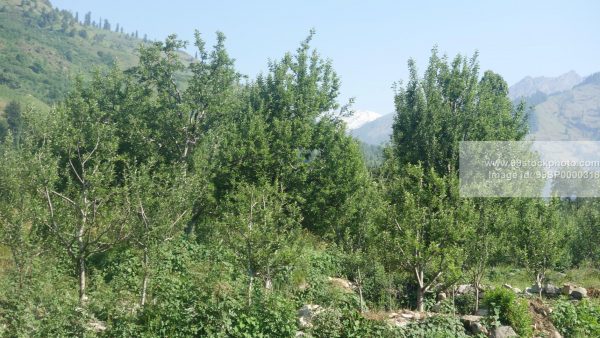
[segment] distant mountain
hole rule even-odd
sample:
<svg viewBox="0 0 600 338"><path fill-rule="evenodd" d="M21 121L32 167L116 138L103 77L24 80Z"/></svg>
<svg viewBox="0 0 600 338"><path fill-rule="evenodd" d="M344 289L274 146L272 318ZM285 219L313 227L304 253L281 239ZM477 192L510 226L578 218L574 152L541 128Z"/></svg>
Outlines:
<svg viewBox="0 0 600 338"><path fill-rule="evenodd" d="M365 143L373 145L379 145L389 141L390 136L392 132L392 123L393 125L394 114L386 114L370 122L366 123L359 128L350 131L350 134Z"/></svg>
<svg viewBox="0 0 600 338"><path fill-rule="evenodd" d="M345 121L349 130L353 130L358 128L369 122L373 121L381 117L382 115L378 113L370 111L355 111L353 115L341 119Z"/></svg>
<svg viewBox="0 0 600 338"><path fill-rule="evenodd" d="M532 96L539 92L543 94L548 95L571 89L582 81L584 79L574 71L569 72L557 77L535 77L535 78L528 76L510 87L509 93L509 97L514 100L522 97L524 98Z"/></svg>
<svg viewBox="0 0 600 338"><path fill-rule="evenodd" d="M567 90L546 96L544 100L535 103L530 112L531 137L537 140L589 140L600 141L600 73L595 73L583 79L577 84ZM525 100L531 102L531 96Z"/></svg>

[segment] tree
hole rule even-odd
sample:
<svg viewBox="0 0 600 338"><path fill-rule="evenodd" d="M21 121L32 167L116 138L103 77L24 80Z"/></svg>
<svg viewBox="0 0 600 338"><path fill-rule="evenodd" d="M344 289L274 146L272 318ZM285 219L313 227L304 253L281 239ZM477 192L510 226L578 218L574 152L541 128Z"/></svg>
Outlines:
<svg viewBox="0 0 600 338"><path fill-rule="evenodd" d="M9 102L5 108L6 118L9 128L12 133L15 140L16 141L19 137L23 128L22 110L19 102L13 100Z"/></svg>
<svg viewBox="0 0 600 338"><path fill-rule="evenodd" d="M51 113L44 125L38 126L40 135L44 135L45 141L35 156L38 168L43 181L37 190L46 205L47 214L45 223L49 233L69 258L78 275L79 302L84 305L87 299L87 263L90 256L108 250L128 236L127 220L131 212L131 206L126 197L126 187L120 184L116 169L122 161L117 152L118 140L115 134L115 126L110 122L111 117L98 108L98 102L94 100L96 93L93 88L86 88L80 83L75 91L61 107Z"/></svg>
<svg viewBox="0 0 600 338"><path fill-rule="evenodd" d="M449 272L468 257L467 263L472 268L473 280L477 285L487 266L489 256L475 254L478 250L491 251L492 236L479 241L473 240L480 235L492 235L487 213L498 207L494 205L487 210L486 204L481 201L459 200L457 190L458 158L460 141L521 140L527 132L526 118L523 104L514 108L508 96L508 85L499 75L487 70L479 80L479 67L476 54L470 59L457 55L450 64L446 56L439 57L435 47L423 78L419 77L414 59L409 60L409 80L406 86L396 85L395 103L396 107L391 146L385 153L386 158L383 173L391 192L388 198L397 215L403 215L406 224L394 219L399 231L395 235L405 239L410 238L413 244L403 250L409 257L407 264L415 273L418 285L417 296L417 307L422 309L422 295L440 275ZM429 227L431 222L442 228L448 224L457 224L455 228L448 228L447 232L454 241L447 241L444 246L439 244L442 238L430 237L435 231ZM450 264L447 269L442 266L427 278L426 270L431 270L430 262L439 262L449 260ZM465 253L464 237L470 234L471 238L469 250ZM412 177L408 184L402 182L404 176ZM412 185L418 186L420 190L414 191Z"/></svg>
<svg viewBox="0 0 600 338"><path fill-rule="evenodd" d="M103 29L105 30L109 30L109 31L111 30L111 26L108 20L106 19L104 20Z"/></svg>
<svg viewBox="0 0 600 338"><path fill-rule="evenodd" d="M277 186L255 186L241 183L229 196L223 207L219 230L220 237L234 253L239 264L245 268L248 280L248 303L252 303L252 296L255 278L258 276L262 277L266 288L270 288L272 279L293 262L293 258L298 255L295 251L295 246L299 233L300 215L297 208Z"/></svg>
<svg viewBox="0 0 600 338"><path fill-rule="evenodd" d="M86 26L90 26L92 22L91 17L91 12L87 12L85 15L84 20L84 25Z"/></svg>
<svg viewBox="0 0 600 338"><path fill-rule="evenodd" d="M148 287L152 273L152 262L158 259L158 247L180 234L189 217L191 204L188 202L185 175L180 175L183 171L181 166L176 165L165 168L155 168L151 165L143 165L133 170L130 180L130 200L137 215L137 220L133 221L133 232L132 239L136 246L142 250L142 278L140 290L140 303L142 307L146 304Z"/></svg>
<svg viewBox="0 0 600 338"><path fill-rule="evenodd" d="M440 176L435 171L418 166L407 165L402 175L389 182L386 191L392 207L388 214L389 219L382 229L382 242L388 253L394 255L391 260L395 262L396 266L413 275L417 283L416 306L418 311L424 311L424 296L433 286L444 278L451 282L458 278L464 258L464 239L474 208L468 200L461 200L458 195L457 179L454 175Z"/></svg>
<svg viewBox="0 0 600 338"><path fill-rule="evenodd" d="M458 147L460 141L519 140L527 133L527 126L524 105L513 107L508 96L508 85L500 76L490 71L486 71L480 81L478 76L479 66L477 61L478 53L470 59L457 55L450 65L446 56L440 58L435 47L423 78L419 78L415 61L411 59L408 64L410 77L406 87L398 86L395 97L396 114L393 126L392 143L396 158L403 164L416 164L420 162L427 168L434 168L438 173L457 172L458 160Z"/></svg>
<svg viewBox="0 0 600 338"><path fill-rule="evenodd" d="M566 248L564 244L566 238L565 233L566 229L558 211L558 206L560 201L557 197L549 201L528 199L520 200L519 215L520 221L511 229L512 239L511 237L512 248L515 257L518 257L518 262L522 263L531 273L534 278L540 297L541 296L546 277L548 271L558 266L562 262L564 262Z"/></svg>
<svg viewBox="0 0 600 338"><path fill-rule="evenodd" d="M115 32L119 33L120 31L119 23L116 24Z"/></svg>

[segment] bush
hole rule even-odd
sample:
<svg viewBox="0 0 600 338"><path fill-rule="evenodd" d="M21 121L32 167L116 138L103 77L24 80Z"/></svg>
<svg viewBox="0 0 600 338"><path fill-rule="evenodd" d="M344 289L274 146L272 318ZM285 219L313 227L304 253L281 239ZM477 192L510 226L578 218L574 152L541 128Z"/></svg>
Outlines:
<svg viewBox="0 0 600 338"><path fill-rule="evenodd" d="M511 326L521 337L528 337L532 335L532 318L529 312L527 301L523 299L517 299L515 294L510 290L503 288L496 288L496 289L486 292L483 302L489 308L491 313L496 313L501 324Z"/></svg>
<svg viewBox="0 0 600 338"><path fill-rule="evenodd" d="M417 338L457 338L468 337L466 333L463 325L457 317L453 316L446 316L440 315L438 316L434 316L420 322L416 322L408 325L401 329L401 334L396 337Z"/></svg>
<svg viewBox="0 0 600 338"><path fill-rule="evenodd" d="M455 297L455 302L454 300L456 312L465 315L473 313L474 309L475 309L476 297L474 293L468 293L460 295L459 295Z"/></svg>
<svg viewBox="0 0 600 338"><path fill-rule="evenodd" d="M594 305L587 301L583 301L576 304L566 301L557 301L554 307L554 310L551 315L551 319L553 323L563 336L568 337L600 337L600 306Z"/></svg>

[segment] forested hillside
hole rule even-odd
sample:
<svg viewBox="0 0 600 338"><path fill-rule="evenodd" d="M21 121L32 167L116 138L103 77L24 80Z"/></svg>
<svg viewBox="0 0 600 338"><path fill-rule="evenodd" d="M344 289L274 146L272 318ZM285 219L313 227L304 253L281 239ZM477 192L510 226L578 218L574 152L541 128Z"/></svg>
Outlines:
<svg viewBox="0 0 600 338"><path fill-rule="evenodd" d="M332 62L311 47L314 31L293 51L265 62L267 71L249 79L240 74L226 47L225 34L218 32L215 46L208 47L198 31L193 42L199 56L191 60L180 52L185 43L173 35L162 41L139 44L137 60L104 68L63 85L68 94L52 97L41 88L39 100L55 100L51 108L31 106L17 94L6 108L6 121L0 147L0 336L15 337L515 337L600 337L600 205L596 199L464 198L459 193L459 141L523 140L529 132L525 105L511 102L508 86L499 73L479 70L478 54L447 56L433 49L427 67L420 72L411 58L405 83L394 88L395 111L390 142L384 149L364 146L348 134L343 119L352 107L338 99L341 83ZM38 80L22 78L16 70L10 75L23 86L10 93L26 93ZM2 68L17 65L2 59Z"/></svg>
<svg viewBox="0 0 600 338"><path fill-rule="evenodd" d="M43 0L2 0L0 6L0 111L12 99L31 104L43 109L64 98L78 75L88 78L95 67L108 67L116 63L124 70L136 64L138 57L136 50L145 41L136 30L126 29L115 22L111 23L108 18L103 19L93 17L91 13L74 13L53 7L49 1ZM182 54L183 59L191 58Z"/></svg>

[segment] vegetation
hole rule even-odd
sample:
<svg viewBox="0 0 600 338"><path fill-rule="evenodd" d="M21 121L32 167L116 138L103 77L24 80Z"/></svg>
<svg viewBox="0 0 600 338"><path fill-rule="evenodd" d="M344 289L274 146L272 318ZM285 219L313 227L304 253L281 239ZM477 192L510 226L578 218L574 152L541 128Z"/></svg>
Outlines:
<svg viewBox="0 0 600 338"><path fill-rule="evenodd" d="M448 58L434 49L424 76L419 74L412 59L409 63L410 81L396 87L393 136L384 149L364 147L349 135L341 119L352 107L338 100L340 82L331 62L321 57L310 45L314 31L292 52L269 63L267 72L249 80L238 73L225 45L225 34L217 33L216 44L209 49L197 31L194 43L198 57L190 62L178 51L187 45L173 34L163 42L149 42L138 47L139 60L101 69L63 84L55 94L49 90L58 77L53 64L25 58L15 64L20 49L11 44L1 63L21 90L33 90L39 79L49 79L47 91L40 89L40 98L56 104L48 110L18 100L8 103L0 120L0 272L0 336L212 337L293 337L299 331L315 337L461 337L468 336L456 313L467 314L477 312L481 282L508 278L501 269L517 270L529 285L545 286L559 272L586 266L593 281L598 267L597 207L595 200L479 199L460 198L458 187L458 143L463 140L520 140L527 134L524 104L512 105L505 80L493 71L479 72L477 56ZM108 20L96 22L88 12L82 24L42 2L24 1L20 4L32 9L28 17L46 36L56 36L59 24L70 39L104 54L115 35ZM511 325L522 337L534 334L527 302L507 289L486 290L483 302L490 312L491 324ZM552 318L563 334L595 336L598 332L598 307L582 301L579 305L559 303ZM400 307L438 313L401 327L389 321ZM471 283L476 292L435 302L435 293L454 289L458 283ZM316 309L310 325L299 325L298 310L309 303ZM94 64L83 55L71 55L72 65ZM17 25L19 20L2 20L3 29ZM32 47L40 40L32 33L27 40ZM33 73L19 75L25 63ZM65 43L50 39L44 46Z"/></svg>

